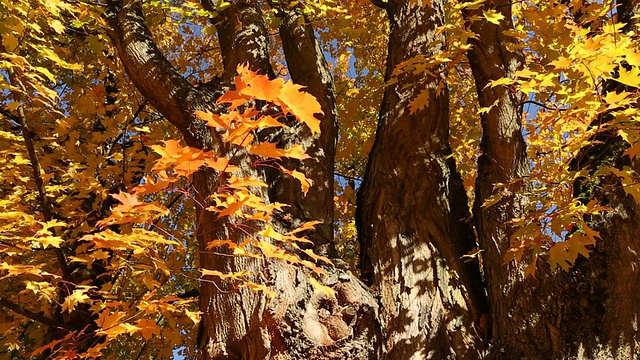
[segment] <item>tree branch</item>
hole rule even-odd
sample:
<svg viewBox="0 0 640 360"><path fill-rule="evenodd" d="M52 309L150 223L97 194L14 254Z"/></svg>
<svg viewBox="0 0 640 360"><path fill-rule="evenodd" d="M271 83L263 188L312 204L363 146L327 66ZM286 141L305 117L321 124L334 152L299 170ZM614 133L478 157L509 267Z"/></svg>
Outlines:
<svg viewBox="0 0 640 360"><path fill-rule="evenodd" d="M196 127L195 111L210 109L215 103L215 99L212 93L207 91L200 91L194 87L182 76L178 73L160 51L154 42L145 21L142 10L141 2L137 0L126 1L118 0L109 0L105 17L110 27L108 34L118 51L121 60L129 77L136 87L149 102L165 116L169 122L178 128L190 146L199 147L203 146L203 137L210 134L200 134Z"/></svg>
<svg viewBox="0 0 640 360"><path fill-rule="evenodd" d="M0 114L4 115L6 117L10 120L15 121L13 122L19 123L19 118L12 114L8 111L2 108L0 108Z"/></svg>
<svg viewBox="0 0 640 360"><path fill-rule="evenodd" d="M18 112L18 116L13 116L10 112L8 115L3 111L4 116L8 116L19 123L27 150L33 172L33 178L35 182L41 204L43 217L47 222L52 220L52 216L50 204L46 194L44 183L41 174L41 167L37 153L36 153L33 141L33 134L28 125L20 97L12 92L11 94L15 101L19 101ZM72 281L64 253L61 248L53 248L52 250L55 254L59 266L61 270L63 279L70 282ZM14 71L10 67L9 71L9 82L14 84ZM52 230L54 237L56 231Z"/></svg>
<svg viewBox="0 0 640 360"><path fill-rule="evenodd" d="M334 183L332 179L335 165L335 156L337 133L337 116L335 94L332 75L316 36L314 29L305 13L303 4L279 0L269 0L270 6L277 10L277 15L280 20L279 32L289 72L294 83L306 86L305 91L314 96L320 104L324 114L315 115L320 119L320 135L314 138L307 127L300 128L295 135L299 138L299 143L306 144L306 151L312 158L301 162L295 161L285 161L285 166L303 171L315 184L304 198L299 195L299 185L292 179L281 177L279 187L283 190L278 190L279 198L274 199L291 205L290 212L303 220L318 220L323 223L318 225L312 239L316 245L333 244L333 209Z"/></svg>
<svg viewBox="0 0 640 360"><path fill-rule="evenodd" d="M56 328L63 328L70 331L75 330L67 324L60 323L50 318L32 311L24 308L17 304L7 299L0 297L0 305L9 309L16 313L25 317L29 319L48 326Z"/></svg>
<svg viewBox="0 0 640 360"><path fill-rule="evenodd" d="M217 30L224 69L223 80L230 85L236 74L237 66L247 62L252 70L261 72L273 78L274 74L270 64L268 50L268 35L261 8L256 0L236 0L228 7L219 13L217 17L210 19ZM210 12L216 13L215 0L202 0L203 7Z"/></svg>

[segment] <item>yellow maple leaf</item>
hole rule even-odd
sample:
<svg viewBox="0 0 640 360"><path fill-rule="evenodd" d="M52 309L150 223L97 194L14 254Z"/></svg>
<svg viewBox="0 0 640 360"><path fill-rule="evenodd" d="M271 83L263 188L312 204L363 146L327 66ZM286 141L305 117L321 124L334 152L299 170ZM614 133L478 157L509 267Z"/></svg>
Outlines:
<svg viewBox="0 0 640 360"><path fill-rule="evenodd" d="M565 57L561 57L549 63L551 65L558 69L565 69L569 68L573 66L573 61Z"/></svg>
<svg viewBox="0 0 640 360"><path fill-rule="evenodd" d="M486 20L494 24L499 25L500 21L504 19L506 17L505 16L498 12L497 13L494 9L490 9L486 11L483 11L483 15Z"/></svg>
<svg viewBox="0 0 640 360"><path fill-rule="evenodd" d="M640 66L640 52L632 52L634 53L629 53L625 54L625 60L631 65L636 66Z"/></svg>
<svg viewBox="0 0 640 360"><path fill-rule="evenodd" d="M241 280L241 278L250 274L252 273L246 270L234 273L223 273L219 271L215 270L204 269L200 269L201 272L203 277L206 276L213 276L217 277L221 279L232 279Z"/></svg>
<svg viewBox="0 0 640 360"><path fill-rule="evenodd" d="M100 313L99 318L95 321L98 326L102 329L106 329L115 326L126 314L123 312L117 311L111 314L110 310L106 309Z"/></svg>
<svg viewBox="0 0 640 360"><path fill-rule="evenodd" d="M311 276L308 277L310 283L315 291L320 291L324 292L327 296L335 296L336 292L336 291L329 287L321 284L315 279Z"/></svg>
<svg viewBox="0 0 640 360"><path fill-rule="evenodd" d="M623 67L619 68L619 76L616 80L621 83L633 87L640 87L640 68L634 66L630 71Z"/></svg>
<svg viewBox="0 0 640 360"><path fill-rule="evenodd" d="M80 288L75 290L65 298L62 304L62 311L72 312L76 307L77 304L81 304L86 302L90 299L86 292L90 289L85 286L81 286Z"/></svg>
<svg viewBox="0 0 640 360"><path fill-rule="evenodd" d="M41 47L36 49L46 58L52 61L59 66L72 70L82 70L83 66L79 64L75 64L69 63L63 60L52 50L45 47Z"/></svg>
<svg viewBox="0 0 640 360"><path fill-rule="evenodd" d="M135 324L139 329L138 331L142 336L147 341L151 339L153 335L160 335L160 329L155 321L150 319L141 319Z"/></svg>
<svg viewBox="0 0 640 360"><path fill-rule="evenodd" d="M429 97L430 93L428 90L424 89L422 90L421 90L419 94L409 102L408 107L409 105L409 113L412 114L416 113L416 112L427 108L428 104L429 106L430 99Z"/></svg>
<svg viewBox="0 0 640 360"><path fill-rule="evenodd" d="M54 19L52 20L48 20L49 25L56 33L60 34L64 33L65 29L65 26L58 20Z"/></svg>
<svg viewBox="0 0 640 360"><path fill-rule="evenodd" d="M277 148L275 143L264 142L263 143L252 145L249 150L253 154L265 157L276 158L286 157L295 159L302 160L309 158L309 155L306 154L302 146L295 144L288 149Z"/></svg>
<svg viewBox="0 0 640 360"><path fill-rule="evenodd" d="M266 286L261 284L258 284L248 281L238 286L240 287L244 287L249 288L253 291L256 292L261 291L268 295L268 296L272 298L276 296L277 294Z"/></svg>
<svg viewBox="0 0 640 360"><path fill-rule="evenodd" d="M202 312L198 311L193 311L185 310L185 315L196 325L200 323Z"/></svg>
<svg viewBox="0 0 640 360"><path fill-rule="evenodd" d="M310 179L306 177L303 173L296 170L289 170L281 166L280 169L283 173L287 174L293 177L299 181L301 185L301 186L302 191L305 195L313 184L313 180Z"/></svg>
<svg viewBox="0 0 640 360"><path fill-rule="evenodd" d="M2 36L2 43L8 52L13 51L16 49L19 43L18 38L12 34L5 34L3 35Z"/></svg>
<svg viewBox="0 0 640 360"><path fill-rule="evenodd" d="M283 87L277 101L285 110L285 112L289 112L296 116L300 121L306 124L314 135L320 132L320 121L315 116L315 114L325 114L322 110L321 106L315 97L303 91L300 91L303 87L292 82L293 81L288 81Z"/></svg>

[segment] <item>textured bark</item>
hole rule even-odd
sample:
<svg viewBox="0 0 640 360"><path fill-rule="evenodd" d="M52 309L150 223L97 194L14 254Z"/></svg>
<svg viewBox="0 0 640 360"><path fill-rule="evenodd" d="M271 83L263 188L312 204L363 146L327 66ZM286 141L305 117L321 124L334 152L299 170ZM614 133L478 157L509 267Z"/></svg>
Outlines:
<svg viewBox="0 0 640 360"><path fill-rule="evenodd" d="M467 200L460 177L450 156L448 94L442 67L430 70L436 76L420 78L409 73L398 76L399 81L385 90L376 137L370 156L363 184L358 194L357 223L362 252L361 267L364 275L372 276L371 280L380 293L381 317L383 341L379 344L382 359L478 359L482 348L473 323L482 304L482 291L474 287L481 283L477 266L462 264L460 257L476 246L468 219ZM390 1L385 4L391 25L386 80L397 65L418 55L435 55L443 50L433 42L443 41L443 35L435 35L435 29L444 22L443 1L434 1L424 4L420 1ZM427 108L410 115L407 105L423 88L430 92Z"/></svg>
<svg viewBox="0 0 640 360"><path fill-rule="evenodd" d="M517 95L502 87L487 87L488 81L509 77L521 66L520 55L509 51L507 47L510 39L502 33L511 28L510 2L496 1L490 5L506 16L499 26L484 22L472 23L471 28L479 37L469 42L474 46L468 55L475 80L481 107L487 107L498 101L497 106L482 116L483 134L479 161L474 212L480 244L483 250L483 262L493 321L493 336L487 359L521 358L534 359L629 359L635 356L637 340L638 294L638 272L636 267L638 247L638 205L618 187L598 194L587 194L599 198L603 204L614 207L614 211L592 221L592 225L601 232L603 240L597 244L589 259L580 258L570 272L550 271L547 264L539 264L535 278L524 278L521 267L513 264L503 265L504 256L514 230L506 223L509 219L522 216L528 201L525 195L526 185L524 180L529 172L521 129L521 104L525 95ZM493 188L497 183L508 184L509 195L492 206L482 207L483 202L496 192ZM487 8L465 13L466 19L478 14ZM606 144L593 151L599 154L612 144ZM579 20L579 10L574 16Z"/></svg>
<svg viewBox="0 0 640 360"><path fill-rule="evenodd" d="M522 215L528 199L521 193L525 187L522 178L529 174L525 143L521 132L522 110L521 104L525 97L522 93L514 93L504 86L487 87L490 81L513 76L514 72L521 68L523 61L522 55L508 50L510 38L502 33L512 27L511 4L507 1L501 0L474 11L465 11L463 15L468 19L482 14L490 6L505 15L499 26L485 21L471 22L470 29L478 36L468 41L473 47L467 54L475 80L480 107L492 107L490 111L481 115L483 134L481 144L481 154L478 160L478 174L474 207L474 217L477 228L478 240L482 249L483 266L492 315L492 332L494 346L513 356L523 356L536 350L535 338L529 339L521 333L530 331L537 333L535 322L531 324L531 315L537 313L532 306L530 290L520 268L512 263L505 265L503 260L510 243L510 238L515 229L507 222ZM504 190L493 188L499 183L506 184L510 194L505 196L497 203L488 207L481 206L485 201ZM520 314L529 309L533 314Z"/></svg>
<svg viewBox="0 0 640 360"><path fill-rule="evenodd" d="M118 0L110 0L105 15L110 27L108 32L113 44L118 51L121 60L128 75L135 86L150 102L159 111L180 131L190 146L203 147L203 134L197 135L198 130L193 126L196 122L194 111L199 110L205 110L215 103L215 99L212 93L197 90L172 67L154 43L143 16L141 2L133 0L122 1Z"/></svg>
<svg viewBox="0 0 640 360"><path fill-rule="evenodd" d="M377 304L362 283L351 274L338 268L329 270L330 276L323 282L337 291L336 297L312 292L305 273L281 261L268 261L215 255L205 247L211 240L223 238L241 240L243 236L235 231L227 220L220 220L212 213L204 210L219 175L210 170L201 170L195 174L192 180L198 205L197 236L200 252L200 267L226 272L249 271L256 274L254 281L270 285L279 295L271 300L261 293L256 294L247 289L236 289L223 282L202 282L200 303L203 314L200 343L203 359L295 359L303 357L330 359L364 359L372 357L373 342L377 334L373 326L377 313ZM268 56L268 37L260 4L253 0L236 1L212 20L216 27L223 57L224 71L220 83L212 85L213 90L197 90L174 70L155 45L146 26L139 1L110 1L107 17L111 28L110 35L131 80L140 91L182 134L189 146L225 151L216 133L203 125L192 113L196 110L221 111L214 106L216 99L232 81L238 64L247 63L252 69L273 76ZM269 201L284 201L294 205L293 220L279 222L276 226L287 229L307 220L320 220L324 222L316 233L310 234L310 238L329 249L332 244L333 160L335 152L336 122L332 80L311 26L296 22L302 16L299 8L283 14L282 39L293 80L309 87L308 91L320 100L324 114L321 124L322 136L313 138L309 132L266 132L260 135L282 143L300 142L315 159L294 166L309 171L309 176L317 185L304 199L297 183L285 178L272 180L269 190L259 194ZM269 175L247 166L246 175L261 178ZM237 156L239 163L247 165L248 156ZM213 3L204 0L204 7L212 10Z"/></svg>
<svg viewBox="0 0 640 360"><path fill-rule="evenodd" d="M601 203L614 209L599 219L594 219L594 228L600 232L602 240L598 247L606 260L592 265L594 272L601 269L599 265L604 262L606 273L599 279L608 297L600 307L605 309L602 321L602 334L600 343L610 348L608 352L620 359L638 356L640 348L640 333L637 320L640 316L640 271L638 254L640 250L640 205L635 198L625 193L623 186L619 182L603 179L604 184L614 186L604 186L601 193L595 194ZM638 15L640 15L640 0L618 0L618 21L627 24L625 30L635 30L638 24ZM606 152L615 158L615 165L619 170L629 165L638 175L640 172L640 164L637 159L630 159L622 154L622 149L629 146L616 136ZM639 36L635 34L635 41L640 40ZM639 89L624 89L635 91Z"/></svg>
<svg viewBox="0 0 640 360"><path fill-rule="evenodd" d="M602 165L614 167L621 170L629 167L638 173L640 169L640 165L636 159L631 159L623 154L628 144L612 130L605 130L595 136L592 144L582 149L571 164L574 170L589 169L591 175L590 179L581 179L574 184L574 195L585 203L596 199L602 204L612 209L599 216L592 216L589 220L589 226L600 233L601 239L597 244L589 259L582 259L572 272L584 278L581 288L592 288L589 307L585 312L589 312L588 328L592 329L593 336L586 333L574 341L583 343L585 358L604 358L627 359L637 357L640 345L640 337L637 320L640 315L640 272L638 266L638 254L640 250L640 205L631 195L627 195L621 183L611 176L598 177L594 175L597 168ZM626 24L625 31L630 31L636 26L638 19L634 17L640 14L640 3L635 0L619 0L618 5L618 21ZM638 91L615 81L611 80L603 86L603 92L620 91ZM604 114L592 125L600 127L602 122L608 122L614 120L611 114Z"/></svg>
<svg viewBox="0 0 640 360"><path fill-rule="evenodd" d="M515 93L503 86L489 87L489 82L514 75L523 65L522 53L510 51L508 47L514 40L504 34L512 25L511 3L501 0L486 5L479 10L463 12L466 19L482 15L482 11L493 8L506 17L497 25L484 21L471 22L470 29L478 36L468 42L474 47L467 53L475 81L480 107L492 107L490 111L481 115L483 134L481 144L481 154L478 160L478 176L476 184L476 196L473 209L479 244L482 250L483 267L489 301L491 305L491 340L487 359L560 359L571 353L575 355L583 340L573 343L575 333L583 335L593 330L593 326L587 326L592 304L580 303L580 299L591 299L594 294L583 294L592 288L588 286L580 288L574 286L579 278L572 274L559 273L549 274L546 264L538 266L536 278L526 277L523 270L524 264L504 263L504 257L511 244L511 237L515 230L509 223L511 219L523 216L529 201L526 195L527 176L530 172L522 130L522 103L526 97L521 93ZM502 198L496 203L486 207L482 204L489 198L501 194ZM583 328L578 323L579 319L583 319ZM501 183L507 188L495 188ZM579 293L584 295L571 297Z"/></svg>
<svg viewBox="0 0 640 360"><path fill-rule="evenodd" d="M333 203L334 185L333 176L337 134L337 117L333 79L325 58L315 37L314 30L304 13L301 5L288 2L271 1L271 6L278 10L280 36L285 56L292 80L296 83L306 86L305 90L314 96L320 103L324 112L323 116L317 115L321 120L319 137L314 139L308 128L298 125L288 131L290 134L281 138L303 144L311 158L301 163L289 162L289 166L296 166L314 181L314 186L310 188L306 196L301 196L298 182L290 177L279 176L273 180L279 183L275 186L277 192L274 196L276 200L293 206L288 210L300 221L317 220L323 222L316 227L316 232L310 236L316 246L322 246L319 252L333 257L337 255L333 247Z"/></svg>

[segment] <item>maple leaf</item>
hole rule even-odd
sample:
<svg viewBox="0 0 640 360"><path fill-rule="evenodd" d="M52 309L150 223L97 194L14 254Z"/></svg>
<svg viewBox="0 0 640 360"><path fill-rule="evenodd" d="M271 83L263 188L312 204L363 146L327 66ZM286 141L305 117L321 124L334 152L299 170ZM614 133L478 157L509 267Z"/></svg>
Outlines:
<svg viewBox="0 0 640 360"><path fill-rule="evenodd" d="M485 89L488 87L493 88L497 86L506 86L514 84L517 81L514 79L506 77L505 77L499 79L490 81L485 87Z"/></svg>
<svg viewBox="0 0 640 360"><path fill-rule="evenodd" d="M160 329L155 321L150 319L141 319L135 324L140 330L136 330L141 334L144 339L148 341L155 335L160 336Z"/></svg>
<svg viewBox="0 0 640 360"><path fill-rule="evenodd" d="M193 325L197 325L199 324L201 320L202 312L198 311L193 311L185 310L185 315L195 324Z"/></svg>
<svg viewBox="0 0 640 360"><path fill-rule="evenodd" d="M125 192L120 191L118 194L111 194L111 197L121 202L121 205L117 206L113 209L124 212L130 211L139 206L144 205L144 202L139 201L137 195L133 195Z"/></svg>
<svg viewBox="0 0 640 360"><path fill-rule="evenodd" d="M315 291L319 291L324 293L328 296L331 297L335 296L336 292L336 291L329 287L321 284L315 279L311 276L309 276L308 279L314 290Z"/></svg>
<svg viewBox="0 0 640 360"><path fill-rule="evenodd" d="M84 303L91 299L87 294L87 291L92 287L84 286L80 286L76 289L69 295L65 299L62 305L62 311L66 311L70 313L74 310L77 304Z"/></svg>
<svg viewBox="0 0 640 360"><path fill-rule="evenodd" d="M212 240L207 243L207 245L206 249L209 250L213 249L220 246L227 246L232 249L236 249L237 245L236 243L230 240Z"/></svg>
<svg viewBox="0 0 640 360"><path fill-rule="evenodd" d="M278 159L284 157L302 160L310 158L309 157L304 150L304 148L298 144L295 144L288 149L277 148L276 144L268 142L263 142L263 143L252 145L249 149L250 152L256 155Z"/></svg>
<svg viewBox="0 0 640 360"><path fill-rule="evenodd" d="M630 71L623 67L619 68L619 77L615 79L621 83L633 87L640 87L640 67L633 67Z"/></svg>
<svg viewBox="0 0 640 360"><path fill-rule="evenodd" d="M239 287L243 287L250 288L252 291L257 292L261 291L268 295L270 298L276 297L277 294L266 286L261 284L258 284L248 281L245 282L239 285Z"/></svg>
<svg viewBox="0 0 640 360"><path fill-rule="evenodd" d="M229 129L230 124L224 120L220 115L209 112L200 111L196 111L195 114L198 118L206 122L207 126L212 127L219 127L225 129Z"/></svg>
<svg viewBox="0 0 640 360"><path fill-rule="evenodd" d="M234 175L233 175L228 179L227 183L229 187L239 189L245 189L250 186L261 187L267 187L268 185L263 181L247 177L240 178Z"/></svg>
<svg viewBox="0 0 640 360"><path fill-rule="evenodd" d="M56 33L60 34L64 33L65 29L65 27L60 21L56 19L51 19L53 20L48 20L48 23L51 28L53 28Z"/></svg>
<svg viewBox="0 0 640 360"><path fill-rule="evenodd" d="M249 72L242 72L243 80L246 86L238 92L242 95L245 95L257 99L272 102L278 98L282 91L285 84L284 80L277 78L271 81L267 76Z"/></svg>
<svg viewBox="0 0 640 360"><path fill-rule="evenodd" d="M314 221L310 221L306 222L299 226L295 229L287 233L287 235L291 235L304 231L311 230L315 228L315 225L321 224L323 222L315 220Z"/></svg>
<svg viewBox="0 0 640 360"><path fill-rule="evenodd" d="M413 114L420 110L425 109L428 107L430 99L430 93L428 90L424 89L422 90L421 90L419 94L409 102L408 107L409 105L410 114Z"/></svg>
<svg viewBox="0 0 640 360"><path fill-rule="evenodd" d="M262 116L259 118L254 122L251 123L256 125L252 125L252 128L257 128L278 127L283 127L287 128L287 126L281 123L275 118L271 116L267 115L268 116Z"/></svg>
<svg viewBox="0 0 640 360"><path fill-rule="evenodd" d="M300 90L304 87L294 84L290 79L283 87L281 92L278 97L277 103L294 115L302 122L306 124L314 135L320 132L320 121L313 115L318 114L324 114L320 104L313 96Z"/></svg>
<svg viewBox="0 0 640 360"><path fill-rule="evenodd" d="M262 236L271 238L275 240L282 241L286 240L285 239L284 235L279 233L269 225L268 225L261 231L257 233Z"/></svg>
<svg viewBox="0 0 640 360"><path fill-rule="evenodd" d="M58 248L64 243L64 239L58 236L39 236L37 237L31 238L33 241L39 244L44 248L50 247L54 248Z"/></svg>
<svg viewBox="0 0 640 360"><path fill-rule="evenodd" d="M636 67L640 67L640 52L634 51L635 52L625 54L625 60L631 65Z"/></svg>
<svg viewBox="0 0 640 360"><path fill-rule="evenodd" d="M567 69L573 66L573 61L570 59L563 57L561 57L556 60L553 61L549 64L559 69Z"/></svg>
<svg viewBox="0 0 640 360"><path fill-rule="evenodd" d="M247 276L248 275L252 273L246 270L233 273L223 273L219 271L215 270L204 269L200 269L201 272L203 277L208 276L213 276L217 277L221 279L229 279L242 280L242 278Z"/></svg>
<svg viewBox="0 0 640 360"><path fill-rule="evenodd" d="M157 160L152 170L163 170L171 168L180 176L188 177L197 171L200 167L204 165L207 160L213 157L213 154L191 147L182 147L179 141L175 140L169 140L164 142L163 140L164 146L154 145L150 147L162 157Z"/></svg>
<svg viewBox="0 0 640 360"><path fill-rule="evenodd" d="M297 244L294 244L294 247L303 252L316 261L320 260L321 261L327 264L332 265L334 265L333 264L329 258L315 254L311 249L302 249L297 246Z"/></svg>
<svg viewBox="0 0 640 360"><path fill-rule="evenodd" d="M126 316L126 313L120 311L116 311L112 313L109 309L104 309L99 315L98 319L94 320L100 330L98 331L102 334L107 335L110 337L114 337L120 334L119 330L113 330L120 324L120 320Z"/></svg>
<svg viewBox="0 0 640 360"><path fill-rule="evenodd" d="M499 25L501 20L502 20L506 17L504 15L498 12L493 9L488 9L490 10L483 11L483 15L486 20L494 24Z"/></svg>
<svg viewBox="0 0 640 360"><path fill-rule="evenodd" d="M144 180L144 184L134 187L131 191L131 195L143 195L158 192L166 188L171 182L166 181L158 180L157 181L151 178L145 177Z"/></svg>
<svg viewBox="0 0 640 360"><path fill-rule="evenodd" d="M58 345L66 342L70 340L75 336L78 334L75 332L70 332L63 337L63 338L51 341L51 342L35 350L31 355L33 357L37 357L41 354L48 350L52 350L56 348Z"/></svg>
<svg viewBox="0 0 640 360"><path fill-rule="evenodd" d="M280 170L284 173L289 175L300 181L302 191L305 195L313 184L313 180L310 179L306 177L303 173L296 170L289 170L281 166L280 165Z"/></svg>

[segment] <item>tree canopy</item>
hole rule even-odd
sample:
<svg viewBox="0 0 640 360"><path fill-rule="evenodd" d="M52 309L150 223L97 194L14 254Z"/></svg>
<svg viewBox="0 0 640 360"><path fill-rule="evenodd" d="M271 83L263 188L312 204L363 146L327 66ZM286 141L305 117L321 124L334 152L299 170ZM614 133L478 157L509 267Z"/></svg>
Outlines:
<svg viewBox="0 0 640 360"><path fill-rule="evenodd" d="M640 355L636 318L640 312L640 169L637 158L640 154L640 45L638 23L640 4L634 0L585 1L427 0L201 0L0 0L0 357L10 359L141 358L266 359L318 358L325 359L631 358Z"/></svg>

